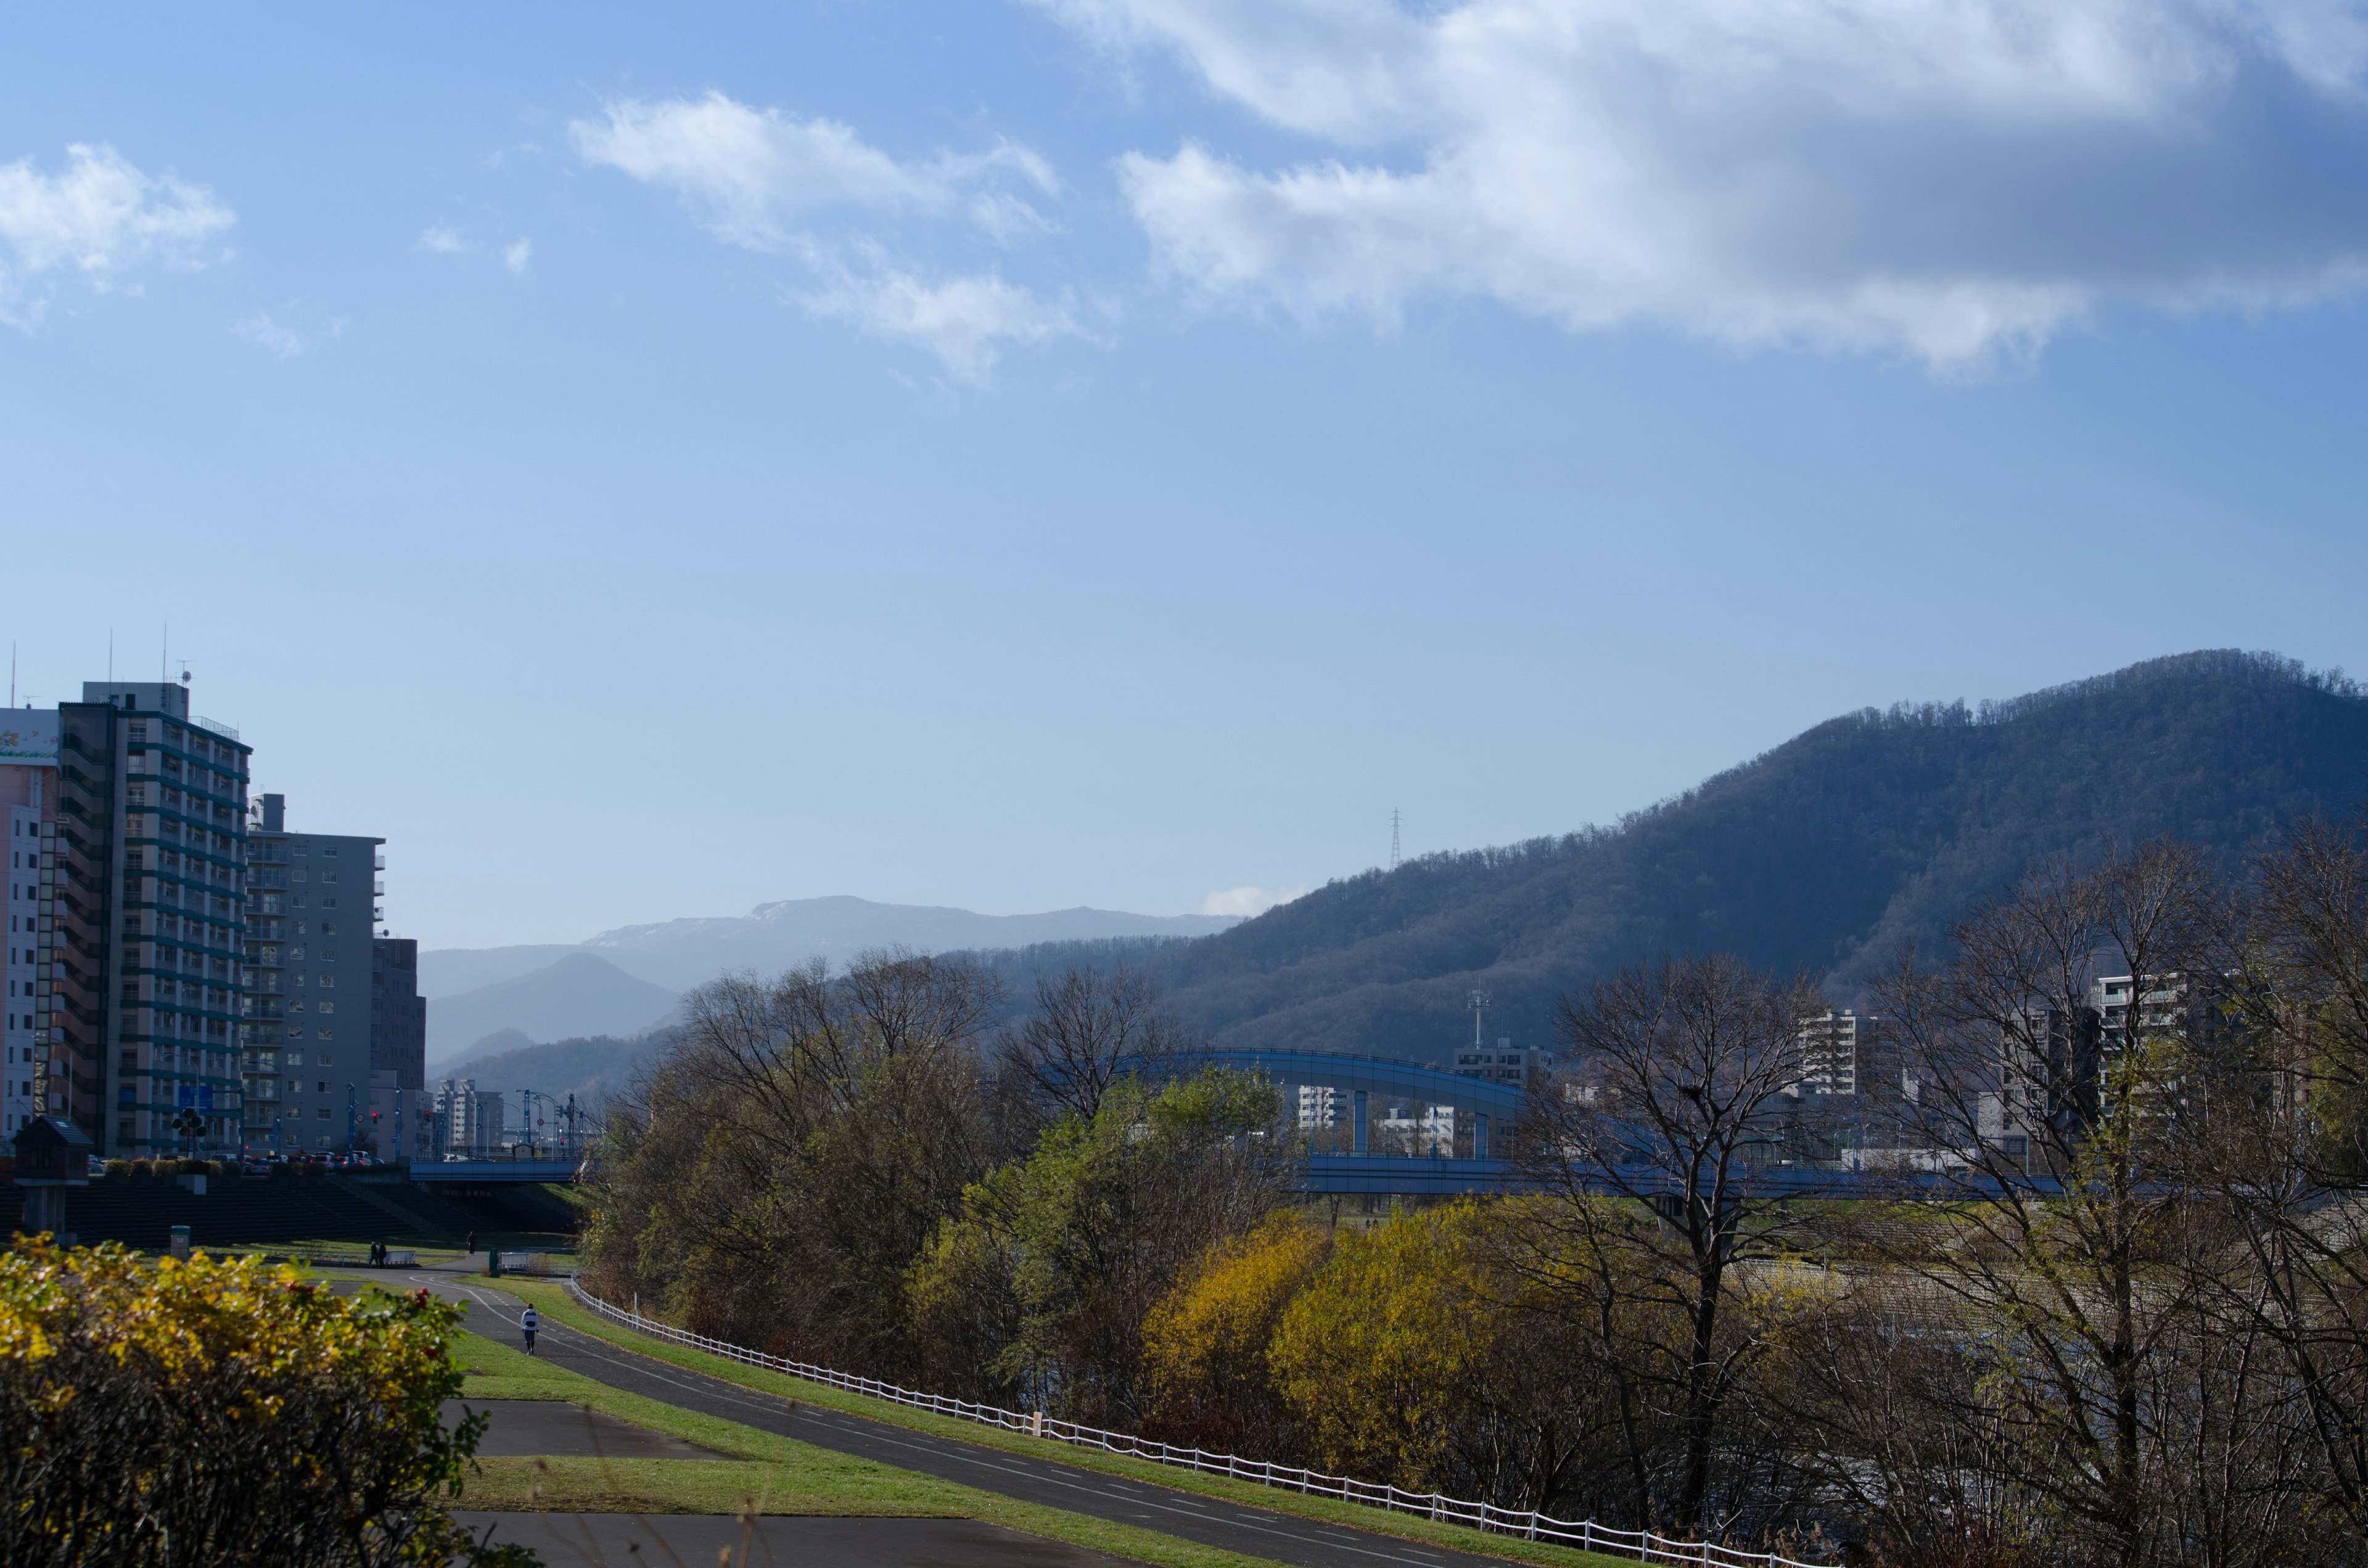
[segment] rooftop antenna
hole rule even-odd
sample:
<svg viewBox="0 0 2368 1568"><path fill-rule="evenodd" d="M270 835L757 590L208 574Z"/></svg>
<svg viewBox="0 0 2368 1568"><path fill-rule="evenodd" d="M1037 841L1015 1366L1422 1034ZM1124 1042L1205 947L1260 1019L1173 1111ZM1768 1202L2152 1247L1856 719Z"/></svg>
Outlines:
<svg viewBox="0 0 2368 1568"><path fill-rule="evenodd" d="M1395 870L1401 865L1401 812L1395 807L1392 814L1392 838L1390 858L1390 869Z"/></svg>
<svg viewBox="0 0 2368 1568"><path fill-rule="evenodd" d="M1486 1011L1491 1004L1490 996L1484 990L1474 989L1470 994L1468 1004L1474 1016L1474 1050L1485 1049L1483 1022Z"/></svg>
<svg viewBox="0 0 2368 1568"><path fill-rule="evenodd" d="M17 661L17 650L16 642L12 640L11 650L11 668L9 706L12 710L16 706Z"/></svg>

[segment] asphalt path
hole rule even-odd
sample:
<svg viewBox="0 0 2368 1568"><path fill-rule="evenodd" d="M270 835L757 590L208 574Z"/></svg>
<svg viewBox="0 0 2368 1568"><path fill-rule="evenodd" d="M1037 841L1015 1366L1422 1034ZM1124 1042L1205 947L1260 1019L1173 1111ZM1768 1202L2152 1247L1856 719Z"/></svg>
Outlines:
<svg viewBox="0 0 2368 1568"><path fill-rule="evenodd" d="M837 1568L1122 1568L1121 1559L972 1520L928 1518L768 1517L744 1524L735 1517L709 1516L454 1512L481 1542L527 1544L552 1567L636 1563L705 1568L728 1551L734 1563L751 1565L829 1563Z"/></svg>
<svg viewBox="0 0 2368 1568"><path fill-rule="evenodd" d="M773 1396L650 1358L558 1324L546 1314L537 1341L540 1358L617 1389L832 1449L1030 1503L1044 1505L1304 1568L1376 1568L1383 1563L1418 1568L1504 1568L1502 1560L1451 1551L1012 1453ZM465 1277L412 1271L387 1279L472 1303L472 1331L504 1342L518 1343L518 1300Z"/></svg>

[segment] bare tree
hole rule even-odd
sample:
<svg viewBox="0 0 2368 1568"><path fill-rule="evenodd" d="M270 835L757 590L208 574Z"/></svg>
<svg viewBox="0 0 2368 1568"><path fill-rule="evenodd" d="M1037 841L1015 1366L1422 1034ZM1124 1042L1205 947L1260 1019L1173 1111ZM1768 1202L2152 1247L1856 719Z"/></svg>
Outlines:
<svg viewBox="0 0 2368 1568"><path fill-rule="evenodd" d="M641 1291L704 1328L846 1364L911 1372L902 1273L930 1234L990 1166L995 1149L976 1044L999 994L991 977L962 962L890 952L867 954L836 979L818 962L768 981L731 975L690 993L676 1043L612 1123L597 1182L598 1217L591 1237L592 1269L612 1288Z"/></svg>
<svg viewBox="0 0 2368 1568"><path fill-rule="evenodd" d="M2355 1534L2368 1519L2368 818L2344 828L2319 819L2296 824L2280 849L2260 860L2248 901L2230 926L2221 955L2225 1017L2201 1063L2212 1114L2189 1120L2189 1176L2212 1196L2233 1231L2232 1253L2201 1282L2232 1335L2258 1335L2275 1347L2305 1417L2297 1423L2318 1451L2326 1511L2346 1519Z"/></svg>
<svg viewBox="0 0 2368 1568"><path fill-rule="evenodd" d="M1622 1434L1640 1512L1687 1531L1703 1528L1723 1411L1765 1343L1745 1265L1777 1249L1789 1225L1766 1178L1803 1075L1802 1024L1825 1006L1812 983L1758 971L1729 955L1709 955L1623 971L1558 1004L1556 1030L1573 1058L1567 1071L1533 1105L1520 1142L1526 1173L1560 1200L1550 1205L1530 1267L1565 1303L1568 1322L1588 1337L1620 1395ZM1656 1481L1658 1433L1674 1427L1675 1484Z"/></svg>
<svg viewBox="0 0 2368 1568"><path fill-rule="evenodd" d="M1004 1057L1044 1108L1070 1111L1091 1121L1112 1084L1122 1075L1150 1075L1188 1044L1188 1035L1158 1005L1156 985L1141 971L1121 967L1108 973L1073 968L1056 980L1039 976L1035 990L1036 1011L1005 1039Z"/></svg>
<svg viewBox="0 0 2368 1568"><path fill-rule="evenodd" d="M1989 1435L1993 1453L2037 1508L2033 1525L2073 1552L2123 1564L2150 1561L2165 1519L2162 1403L2150 1395L2192 1323L2196 1281L2215 1244L2183 1177L2178 1141L2217 980L2207 964L2222 896L2213 864L2202 849L2165 839L2086 865L2059 858L2036 867L2011 894L1954 926L1954 961L1927 970L1911 951L1874 989L1902 1038L1917 1084L1913 1114L1935 1158L1950 1166L1949 1195L1935 1219L1952 1229L1952 1244L1898 1260L1959 1305L1968 1330L1984 1341L1993 1375L1975 1383L1987 1408L1953 1418Z"/></svg>

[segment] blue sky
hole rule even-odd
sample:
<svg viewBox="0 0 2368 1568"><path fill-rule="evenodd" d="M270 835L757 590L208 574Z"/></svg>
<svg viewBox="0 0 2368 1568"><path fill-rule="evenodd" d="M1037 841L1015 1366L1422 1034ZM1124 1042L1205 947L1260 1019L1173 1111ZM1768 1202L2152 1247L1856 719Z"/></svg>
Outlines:
<svg viewBox="0 0 2368 1568"><path fill-rule="evenodd" d="M2368 23L2356 5L1905 0L1718 6L1689 0L1049 0L1042 5L51 10L19 15L0 66L0 530L21 693L53 701L87 677L154 671L165 622L204 711L239 725L300 825L386 836L393 924L435 945L574 939L608 926L836 892L1008 913L1085 903L1162 913L1240 906L1379 862L1399 807L1410 853L1501 842L1617 817L1849 708L2018 692L2195 646L2270 647L2318 665L2361 665L2368 218Z"/></svg>

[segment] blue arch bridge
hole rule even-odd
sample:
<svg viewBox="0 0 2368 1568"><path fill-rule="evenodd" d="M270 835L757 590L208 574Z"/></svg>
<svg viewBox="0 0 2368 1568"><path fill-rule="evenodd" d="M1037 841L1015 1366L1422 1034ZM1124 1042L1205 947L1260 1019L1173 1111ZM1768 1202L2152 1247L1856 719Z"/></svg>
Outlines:
<svg viewBox="0 0 2368 1568"><path fill-rule="evenodd" d="M1348 1150L1305 1153L1302 1190L1324 1194L1440 1196L1503 1191L1517 1184L1518 1176L1504 1154L1505 1140L1523 1114L1528 1096L1521 1087L1400 1062L1311 1051L1235 1050L1190 1052L1166 1060L1170 1073L1190 1073L1211 1065L1263 1073L1282 1090L1286 1119L1302 1137L1348 1134ZM1429 1148L1420 1153L1371 1148L1372 1112L1399 1104L1452 1110L1452 1132L1437 1118L1427 1133L1417 1121L1410 1142ZM1302 1087L1333 1091L1313 1102L1329 1113L1329 1125L1310 1129L1299 1116Z"/></svg>
<svg viewBox="0 0 2368 1568"><path fill-rule="evenodd" d="M1524 1115L1529 1096L1525 1088L1395 1061L1311 1051L1220 1049L1163 1057L1158 1069L1163 1076L1183 1075L1211 1065L1263 1073L1282 1091L1287 1119L1299 1137L1349 1143L1345 1151L1304 1153L1301 1190L1320 1194L1440 1197L1513 1190L1523 1179L1507 1155L1509 1134ZM574 1159L472 1159L413 1165L412 1181L461 1191L518 1182L564 1182L577 1179L580 1165ZM1855 1172L1776 1166L1753 1173L1761 1191L1796 1189L1804 1195L1869 1187L1934 1194L1960 1190L1961 1183L1939 1175L1870 1176ZM1372 1112L1397 1104L1453 1110L1454 1133L1441 1138L1444 1119L1409 1124L1413 1141L1432 1152L1409 1153L1371 1148ZM1329 1127L1297 1128L1302 1088L1328 1089Z"/></svg>

